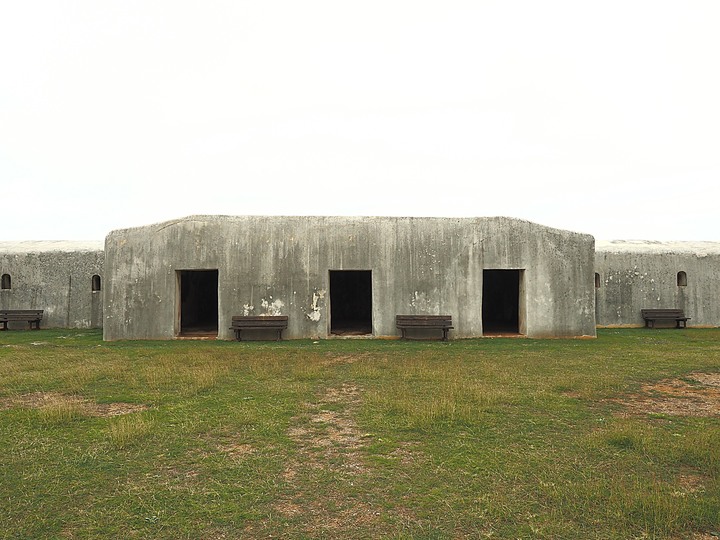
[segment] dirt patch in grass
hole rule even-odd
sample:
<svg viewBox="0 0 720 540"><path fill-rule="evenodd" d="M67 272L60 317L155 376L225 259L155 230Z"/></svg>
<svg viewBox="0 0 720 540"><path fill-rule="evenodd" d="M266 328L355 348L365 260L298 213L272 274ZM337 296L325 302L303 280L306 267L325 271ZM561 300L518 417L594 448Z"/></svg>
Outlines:
<svg viewBox="0 0 720 540"><path fill-rule="evenodd" d="M419 462L423 462L427 460L425 455L416 448L417 443L403 442L394 450L388 454L388 457L395 458L401 465L411 465Z"/></svg>
<svg viewBox="0 0 720 540"><path fill-rule="evenodd" d="M218 432L209 433L201 437L208 446L207 450L199 450L199 457L202 459L207 459L219 453L234 461L239 462L245 461L249 457L258 453L259 448L246 440L245 436L227 429L223 429L222 431ZM271 446L265 446L264 450L272 450Z"/></svg>
<svg viewBox="0 0 720 540"><path fill-rule="evenodd" d="M366 354L358 354L342 355L338 355L334 353L327 353L325 358L320 361L320 364L324 366L329 366L345 364L352 364L369 356Z"/></svg>
<svg viewBox="0 0 720 540"><path fill-rule="evenodd" d="M256 449L250 444L244 443L226 442L228 443L219 444L218 448L222 453L235 460L240 460L255 453Z"/></svg>
<svg viewBox="0 0 720 540"><path fill-rule="evenodd" d="M327 388L315 401L305 404L305 412L296 418L288 430L288 435L297 445L297 457L287 464L282 476L286 484L287 495L281 497L273 506L274 511L294 523L304 534L334 537L344 531L371 528L380 522L381 509L353 494L353 486L367 474L368 470L360 456L369 436L361 432L354 418L361 401L362 389L353 383L344 383L339 386ZM335 362L352 361L350 357L336 358ZM246 531L251 534L260 532L254 528ZM260 528L266 528L270 523L262 523ZM318 483L326 483L322 488Z"/></svg>
<svg viewBox="0 0 720 540"><path fill-rule="evenodd" d="M711 417L720 416L720 373L693 373L682 379L670 379L642 386L639 393L627 396L621 399L613 400L625 406L626 414L661 414L683 416Z"/></svg>
<svg viewBox="0 0 720 540"><path fill-rule="evenodd" d="M0 399L0 410L18 407L33 409L45 409L62 406L72 406L84 415L98 417L112 417L148 410L148 405L118 402L114 403L98 403L78 396L52 392L34 392Z"/></svg>
<svg viewBox="0 0 720 540"><path fill-rule="evenodd" d="M709 478L696 472L683 472L676 477L677 484L680 489L676 492L676 496L684 496L690 494L701 493L706 490L705 485Z"/></svg>
<svg viewBox="0 0 720 540"><path fill-rule="evenodd" d="M207 493L205 487L199 480L200 472L195 469L185 469L168 465L157 468L154 472L145 473L143 481L127 485L128 489L136 493L146 493L153 490L158 486L175 491L198 493L198 492Z"/></svg>
<svg viewBox="0 0 720 540"><path fill-rule="evenodd" d="M381 515L379 508L375 509L364 503L355 500L351 505L338 507L336 502L328 501L321 498L298 504L292 501L282 501L276 505L276 510L287 518L300 518L303 522L302 529L309 535L320 537L327 535L332 538L344 536L352 535L353 529L369 527L377 523Z"/></svg>
<svg viewBox="0 0 720 540"><path fill-rule="evenodd" d="M288 429L288 434L298 445L303 467L329 468L335 470L339 468L356 474L363 471L363 465L359 459L358 450L364 446L364 436L360 431L354 419L354 414L360 404L360 389L354 384L346 383L336 388L328 388L323 396L320 396L317 402L306 404L307 413L304 418L297 418L295 424ZM290 464L284 476L293 476L293 469L301 464Z"/></svg>
<svg viewBox="0 0 720 540"><path fill-rule="evenodd" d="M142 404L135 404L119 402L104 404L87 401L83 403L83 407L89 416L107 417L123 415L148 410L149 406Z"/></svg>

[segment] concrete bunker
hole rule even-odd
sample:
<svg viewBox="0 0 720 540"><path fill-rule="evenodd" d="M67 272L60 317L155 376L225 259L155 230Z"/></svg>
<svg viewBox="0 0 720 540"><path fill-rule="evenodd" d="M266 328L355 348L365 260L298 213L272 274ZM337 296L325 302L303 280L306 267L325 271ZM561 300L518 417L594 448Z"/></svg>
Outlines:
<svg viewBox="0 0 720 540"><path fill-rule="evenodd" d="M641 309L682 309L687 317L691 317L689 327L716 327L720 325L720 281L717 277L720 272L720 242L672 242L629 240L597 241L595 257L595 271L603 276L602 287L597 289L596 314L596 324L600 327L645 326L641 313Z"/></svg>
<svg viewBox="0 0 720 540"><path fill-rule="evenodd" d="M330 305L330 333L334 335L367 335L372 334L372 272L368 270L329 270Z"/></svg>
<svg viewBox="0 0 720 540"><path fill-rule="evenodd" d="M218 269L213 270L177 270L177 276L179 299L178 304L179 308L178 315L178 336L218 336Z"/></svg>
<svg viewBox="0 0 720 540"><path fill-rule="evenodd" d="M54 241L0 241L0 310L43 310L42 328L101 328L103 324L103 293L93 293L90 286L93 275L102 276L104 271L104 247L102 242ZM10 329L27 328L27 322L9 324Z"/></svg>
<svg viewBox="0 0 720 540"><path fill-rule="evenodd" d="M593 275L594 239L589 235L560 230L513 218L313 217L299 216L191 216L177 220L111 232L106 239L103 297L106 309L103 331L105 339L171 339L189 334L233 340L233 332L229 329L233 316L288 315L288 329L282 334L287 339L353 336L399 337L396 315L452 315L452 338L481 337L495 325L502 331L532 337L562 337L595 336ZM490 271L486 277L488 290L483 291L484 270L499 271L498 280ZM487 329L483 328L483 303L485 315Z"/></svg>
<svg viewBox="0 0 720 540"><path fill-rule="evenodd" d="M524 328L524 294L520 294L523 289L524 270L502 269L484 269L483 275L482 322L484 335L493 334L522 334L521 328Z"/></svg>

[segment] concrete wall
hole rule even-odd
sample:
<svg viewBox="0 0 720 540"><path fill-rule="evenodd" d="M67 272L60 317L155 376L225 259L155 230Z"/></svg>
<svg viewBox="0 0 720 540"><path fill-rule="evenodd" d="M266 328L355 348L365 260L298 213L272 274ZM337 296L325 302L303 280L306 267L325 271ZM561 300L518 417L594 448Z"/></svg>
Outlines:
<svg viewBox="0 0 720 540"><path fill-rule="evenodd" d="M613 242L598 242L595 260L596 271L599 275L600 287L596 289L596 317L598 326L644 326L640 311L644 308L681 308L689 318L688 326L720 326L720 243L708 242L642 242L617 241ZM677 276L680 271L687 273L687 286L678 286Z"/></svg>
<svg viewBox="0 0 720 540"><path fill-rule="evenodd" d="M229 328L232 315L288 314L287 338L323 338L329 336L329 270L372 270L372 324L374 336L397 336L395 314L452 314L455 328L450 337L474 337L483 335L482 318L483 269L523 269L524 308L522 332L531 337L595 336L593 270L595 241L591 236L553 229L524 221L506 218L451 219L433 218L255 217L194 216L170 222L110 232L105 241L106 271L104 339L172 339L178 335L179 295L177 273L182 270L218 269L218 338L231 339Z"/></svg>
<svg viewBox="0 0 720 540"><path fill-rule="evenodd" d="M62 327L67 328L100 328L104 319L102 315L103 305L102 292L92 292L92 275L103 276L104 252L102 242L47 242L0 242L0 275L7 274L11 276L11 289L0 289L0 309L43 309L45 314L40 328ZM9 328L28 328L24 323L11 323Z"/></svg>

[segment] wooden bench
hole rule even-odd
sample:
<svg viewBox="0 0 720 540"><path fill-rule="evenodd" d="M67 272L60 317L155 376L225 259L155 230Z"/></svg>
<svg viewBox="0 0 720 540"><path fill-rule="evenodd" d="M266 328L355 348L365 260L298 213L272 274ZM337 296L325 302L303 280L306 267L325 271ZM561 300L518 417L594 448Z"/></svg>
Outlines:
<svg viewBox="0 0 720 540"><path fill-rule="evenodd" d="M233 316L231 329L235 332L235 336L238 341L242 341L241 332L244 330L277 330L277 335L276 341L281 340L281 336L282 330L287 329L288 325L288 316Z"/></svg>
<svg viewBox="0 0 720 540"><path fill-rule="evenodd" d="M21 321L29 324L30 329L40 329L40 323L43 317L43 310L0 310L0 322L3 326L2 331L8 330L8 323Z"/></svg>
<svg viewBox="0 0 720 540"><path fill-rule="evenodd" d="M409 329L413 330L418 329L438 329L443 331L442 341L448 341L448 331L453 328L451 315L396 315L396 324L397 328L401 330L402 334L401 339L406 339L406 331Z"/></svg>
<svg viewBox="0 0 720 540"><path fill-rule="evenodd" d="M686 328L689 317L685 317L682 309L641 309L641 313L642 317L645 321L645 327L651 328L655 328L655 321L674 321L676 324L676 328Z"/></svg>

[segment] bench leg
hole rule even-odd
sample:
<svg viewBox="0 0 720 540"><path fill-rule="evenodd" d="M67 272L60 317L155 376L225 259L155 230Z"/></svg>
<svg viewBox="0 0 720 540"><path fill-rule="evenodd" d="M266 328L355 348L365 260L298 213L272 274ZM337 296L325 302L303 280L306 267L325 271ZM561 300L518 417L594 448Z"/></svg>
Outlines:
<svg viewBox="0 0 720 540"><path fill-rule="evenodd" d="M442 341L448 341L448 329L443 329L443 336Z"/></svg>

